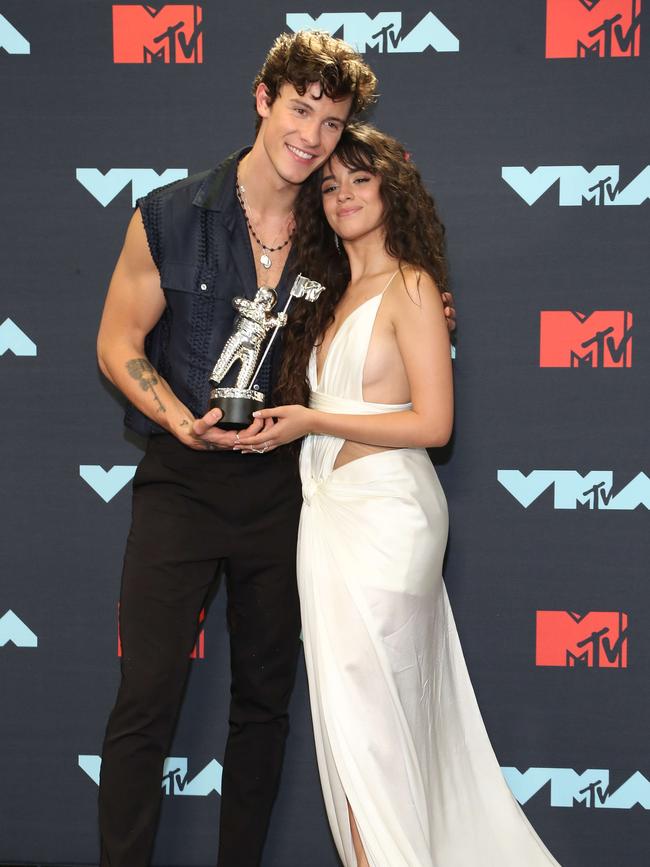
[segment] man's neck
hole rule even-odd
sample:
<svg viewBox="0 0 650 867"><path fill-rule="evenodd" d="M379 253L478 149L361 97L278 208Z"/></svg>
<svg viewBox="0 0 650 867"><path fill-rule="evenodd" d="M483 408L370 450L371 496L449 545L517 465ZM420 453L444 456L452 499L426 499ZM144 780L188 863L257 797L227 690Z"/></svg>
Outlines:
<svg viewBox="0 0 650 867"><path fill-rule="evenodd" d="M255 212L259 219L272 218L287 218L293 209L294 203L300 189L299 185L289 183L280 177L271 162L258 135L251 151L243 157L239 164L238 175L239 182L245 189L247 203Z"/></svg>

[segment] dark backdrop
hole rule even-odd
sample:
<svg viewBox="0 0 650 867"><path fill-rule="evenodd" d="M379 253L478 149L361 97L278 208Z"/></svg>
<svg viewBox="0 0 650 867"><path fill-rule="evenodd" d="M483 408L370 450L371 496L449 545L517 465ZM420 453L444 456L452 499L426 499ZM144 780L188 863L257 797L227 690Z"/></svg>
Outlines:
<svg viewBox="0 0 650 867"><path fill-rule="evenodd" d="M298 24L290 15L346 12L319 22L359 40L379 77L381 98L372 120L403 140L434 194L446 224L459 322L456 361L457 418L453 447L436 457L449 501L452 525L446 577L472 679L499 760L530 818L564 867L640 867L648 862L649 617L648 441L648 71L650 27L638 0L560 0L490 3L449 0L312 4L219 0L150 14L100 0L3 0L0 10L0 58L3 153L0 171L4 208L0 365L3 396L2 492L4 541L0 591L0 742L3 776L0 798L0 863L96 864L96 758L118 680L116 609L122 552L129 520L129 483L142 446L122 431L120 401L97 373L93 346L104 294L131 210L132 197L184 173L202 170L253 138L251 82L275 34ZM210 865L216 852L219 767L225 738L228 665L222 593L206 616L203 658L195 661L169 768L190 781L182 795L169 779L155 857L156 865ZM264 867L332 867L336 862L323 814L313 752L304 673L300 670L283 782ZM189 36L203 16L195 54L174 34L175 57L154 37L182 19Z"/></svg>

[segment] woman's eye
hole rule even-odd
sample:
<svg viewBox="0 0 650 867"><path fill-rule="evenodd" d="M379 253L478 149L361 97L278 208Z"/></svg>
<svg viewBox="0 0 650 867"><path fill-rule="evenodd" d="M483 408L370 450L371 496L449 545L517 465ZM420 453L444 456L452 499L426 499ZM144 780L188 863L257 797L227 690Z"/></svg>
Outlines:
<svg viewBox="0 0 650 867"><path fill-rule="evenodd" d="M364 183L369 181L371 179L368 177L359 177L355 178L354 183Z"/></svg>
<svg viewBox="0 0 650 867"><path fill-rule="evenodd" d="M332 185L322 188L322 194L324 195L331 192L335 191L336 188L335 185Z"/></svg>

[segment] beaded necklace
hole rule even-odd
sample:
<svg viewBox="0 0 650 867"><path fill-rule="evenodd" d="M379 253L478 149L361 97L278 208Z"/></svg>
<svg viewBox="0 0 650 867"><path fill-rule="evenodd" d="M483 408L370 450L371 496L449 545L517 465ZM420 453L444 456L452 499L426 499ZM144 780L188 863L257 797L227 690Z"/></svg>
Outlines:
<svg viewBox="0 0 650 867"><path fill-rule="evenodd" d="M267 245L259 238L249 218L247 203L245 197L245 189L240 183L237 177L236 184L236 193L244 215L249 231L254 239L261 248L262 252L259 258L259 262L266 270L270 269L273 263L269 253L280 251L289 244L293 236L295 229L292 229L287 239L281 244L275 247Z"/></svg>

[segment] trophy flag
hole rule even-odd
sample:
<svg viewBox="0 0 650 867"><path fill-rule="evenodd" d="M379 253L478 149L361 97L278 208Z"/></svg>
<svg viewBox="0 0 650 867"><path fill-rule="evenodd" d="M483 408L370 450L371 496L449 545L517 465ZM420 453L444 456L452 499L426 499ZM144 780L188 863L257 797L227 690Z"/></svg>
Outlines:
<svg viewBox="0 0 650 867"><path fill-rule="evenodd" d="M294 283L290 291L290 297L305 298L308 302L314 302L325 288L323 285L313 280L308 279L301 274L299 274ZM284 308L286 310L289 304L290 298Z"/></svg>

